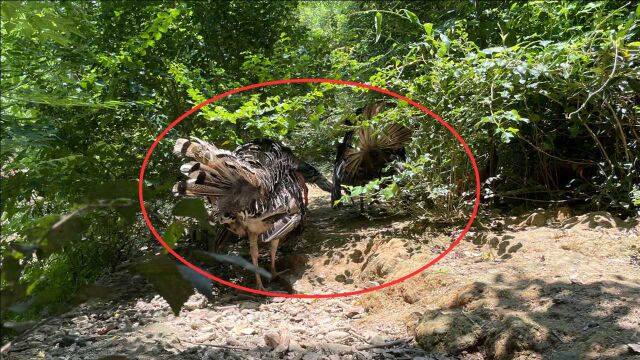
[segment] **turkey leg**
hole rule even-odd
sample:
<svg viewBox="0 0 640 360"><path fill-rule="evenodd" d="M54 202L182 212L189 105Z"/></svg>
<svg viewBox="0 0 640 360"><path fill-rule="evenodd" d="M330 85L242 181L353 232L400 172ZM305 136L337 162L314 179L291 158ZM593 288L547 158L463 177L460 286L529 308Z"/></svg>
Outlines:
<svg viewBox="0 0 640 360"><path fill-rule="evenodd" d="M276 270L275 261L276 253L279 243L280 239L275 239L270 242L270 249L271 267L271 271L272 279L273 279L282 274L287 272L288 270L289 269L282 270L284 271L278 272Z"/></svg>
<svg viewBox="0 0 640 360"><path fill-rule="evenodd" d="M258 254L259 256L258 247L258 236L255 234L251 233L249 238L250 242L250 251L251 259L253 264L257 269L258 265ZM256 278L256 285L258 290L266 290L263 285L261 279L260 275L256 272L255 274Z"/></svg>

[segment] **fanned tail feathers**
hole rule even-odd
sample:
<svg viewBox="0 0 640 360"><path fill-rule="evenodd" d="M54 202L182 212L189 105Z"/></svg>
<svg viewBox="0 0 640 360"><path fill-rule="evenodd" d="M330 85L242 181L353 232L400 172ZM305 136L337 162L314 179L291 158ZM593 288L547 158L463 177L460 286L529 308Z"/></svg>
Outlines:
<svg viewBox="0 0 640 360"><path fill-rule="evenodd" d="M195 160L181 166L180 171L190 179L177 182L173 189L174 194L178 195L193 196L220 197L229 194L239 195L246 197L254 198L260 193L265 191L265 185L257 171L251 167L231 152L219 149L213 145L198 139L193 141L185 139L177 139L173 152Z"/></svg>
<svg viewBox="0 0 640 360"><path fill-rule="evenodd" d="M411 138L412 134L411 130L406 127L399 124L394 123L387 127L384 136L381 136L380 143L380 147L384 149L393 150L400 150Z"/></svg>
<svg viewBox="0 0 640 360"><path fill-rule="evenodd" d="M411 130L404 126L399 124L394 123L387 126L380 132L375 132L373 128L367 127L362 127L357 130L357 147L346 149L344 157L344 169L347 182L355 181L354 179L363 176L375 176L376 168L384 166L382 165L391 160L391 154L400 151L411 138L412 134ZM368 172L371 175L363 175Z"/></svg>

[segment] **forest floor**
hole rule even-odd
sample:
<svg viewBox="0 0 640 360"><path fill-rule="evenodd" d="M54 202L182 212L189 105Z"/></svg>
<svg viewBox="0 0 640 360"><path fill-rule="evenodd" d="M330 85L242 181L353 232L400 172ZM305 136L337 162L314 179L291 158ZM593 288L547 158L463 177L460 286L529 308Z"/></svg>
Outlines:
<svg viewBox="0 0 640 360"><path fill-rule="evenodd" d="M153 293L153 287L139 276L120 271L99 281L110 289L108 296L83 303L67 313L50 318L13 344L6 359L60 358L65 359L445 359L597 359L640 358L640 322L640 224L620 221L604 212L571 217L566 208L553 213L537 212L527 217L492 219L481 232L476 224L465 240L440 262L403 283L363 295L328 299L300 299L266 298L221 288L213 299L194 294L176 317L164 300ZM439 228L415 233L410 219L394 217L371 220L358 215L354 206L332 211L325 194L312 189L308 224L302 239L279 253L279 267L291 269L282 279L298 293L333 293L365 288L396 279L419 268L446 249L460 231ZM239 280L252 287L250 274ZM260 264L268 264L266 256Z"/></svg>

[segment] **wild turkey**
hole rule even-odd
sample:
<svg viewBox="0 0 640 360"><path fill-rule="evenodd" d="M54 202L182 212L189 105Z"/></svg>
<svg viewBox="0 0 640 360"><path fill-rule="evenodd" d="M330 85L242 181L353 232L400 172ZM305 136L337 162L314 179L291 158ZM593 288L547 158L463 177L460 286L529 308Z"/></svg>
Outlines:
<svg viewBox="0 0 640 360"><path fill-rule="evenodd" d="M306 206L304 198L306 184L305 175L320 186L328 189L332 186L314 167L298 160L289 149L280 144L267 139L255 140L239 147L233 152L220 149L213 145L198 139L193 140L177 139L173 152L195 160L184 165L179 169L190 178L176 183L173 189L174 194L195 197L203 197L208 199L213 208L213 213L209 215L211 220L225 225L228 230L239 237L248 237L250 244L250 252L252 263L258 266L258 243L270 243L271 272L274 277L278 275L275 266L275 257L279 242L295 231L301 231L306 216ZM258 289L264 289L260 275L256 273L256 281Z"/></svg>
<svg viewBox="0 0 640 360"><path fill-rule="evenodd" d="M376 131L372 128L363 126L354 131L349 131L338 146L333 175L333 190L331 194L332 204L341 197L342 185L361 186L374 179L382 177L384 168L394 160L405 160L405 143L411 139L411 130L401 125L393 123L384 127L380 131ZM356 115L360 115L368 120L392 105L384 102L376 102L356 111ZM363 211L363 202L360 198L360 210ZM352 125L351 121L345 120L346 125ZM395 171L402 171L402 168L396 168Z"/></svg>

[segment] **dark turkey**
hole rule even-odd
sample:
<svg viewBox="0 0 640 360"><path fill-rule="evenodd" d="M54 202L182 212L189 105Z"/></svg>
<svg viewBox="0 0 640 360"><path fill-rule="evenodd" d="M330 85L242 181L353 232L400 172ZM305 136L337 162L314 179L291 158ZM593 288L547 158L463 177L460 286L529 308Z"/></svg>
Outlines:
<svg viewBox="0 0 640 360"><path fill-rule="evenodd" d="M207 198L213 209L209 220L225 225L228 230L240 238L249 238L251 259L254 265L258 265L258 243L270 243L271 272L274 277L278 274L275 268L275 256L279 243L294 231L301 232L304 223L306 212L306 178L329 191L332 185L312 166L298 160L290 150L279 143L266 139L255 140L239 147L233 152L220 149L213 145L198 139L192 140L178 139L173 152L195 160L182 166L180 171L190 179L176 183L173 190L175 195ZM256 272L256 282L259 289L264 289L260 276Z"/></svg>
<svg viewBox="0 0 640 360"><path fill-rule="evenodd" d="M387 175L383 172L386 166L396 160L404 161L406 159L404 145L411 139L411 130L401 125L393 123L377 131L371 127L362 126L355 130L349 131L338 146L333 175L333 190L331 194L332 205L341 198L342 185L357 186L362 186L375 179ZM390 106L392 106L384 102L377 102L358 110L356 114L368 120L372 118ZM402 171L402 167L396 167L394 171ZM361 211L363 211L363 204L361 199ZM347 120L346 125L353 125Z"/></svg>

